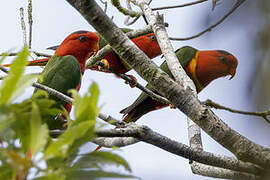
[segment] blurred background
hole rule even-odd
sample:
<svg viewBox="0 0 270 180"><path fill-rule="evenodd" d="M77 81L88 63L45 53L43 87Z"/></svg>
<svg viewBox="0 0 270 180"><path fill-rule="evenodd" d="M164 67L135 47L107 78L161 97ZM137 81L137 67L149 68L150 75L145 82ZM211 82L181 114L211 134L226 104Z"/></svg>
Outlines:
<svg viewBox="0 0 270 180"><path fill-rule="evenodd" d="M251 111L261 111L270 108L270 70L270 52L270 33L269 28L270 2L266 0L255 1L247 0L230 16L220 25L199 38L187 41L172 41L175 49L187 45L200 49L220 49L228 51L237 57L239 62L236 75L231 81L226 78L219 79L213 82L199 94L199 98L202 102L208 98L223 105L236 109ZM82 17L82 16L65 1L45 0L47 1L33 1L33 29L32 50L52 54L53 52L44 50L48 47L59 44L69 33L79 30L86 30L95 31ZM209 178L192 174L188 160L169 153L145 143L138 143L115 151L128 161L133 171L133 175L146 179L152 179L161 180L165 178L170 180L179 179L209 179ZM223 1L212 11L212 2L208 1L194 6L159 11L165 15L165 20L170 26L166 29L171 37L186 37L198 33L219 20L233 5L235 1ZM112 75L88 70L84 76L80 94L84 93L93 81L98 83L100 90L100 96L99 103L102 107L101 111L121 120L119 111L132 103L141 92L137 89L132 89L121 80ZM17 51L23 47L23 41L19 15L19 8L24 6L27 18L27 0L2 1L0 8L1 26L0 41L0 52ZM147 114L139 120L137 124L144 124L156 131L168 137L188 145L186 117L179 111L166 108L161 110ZM270 125L261 118L230 113L222 110L214 110L217 115L236 131L261 145L270 146ZM233 155L218 144L203 132L203 140L204 150L215 153L227 155ZM109 3L107 13L119 27L124 27L125 16L120 13ZM151 7L156 7L181 4L176 0L162 1L152 1ZM29 88L17 101L20 101L31 96L33 89ZM145 22L141 19L131 28L141 28L145 26ZM95 149L95 145L88 143L81 151L87 151ZM140 83L145 84L145 81L138 76L135 71L128 72L137 77ZM38 72L43 69L29 67L26 72ZM158 64L165 60L158 57L153 60ZM192 1L184 0L180 3L186 3ZM6 62L10 62L13 58L8 58ZM96 1L102 6L101 2Z"/></svg>

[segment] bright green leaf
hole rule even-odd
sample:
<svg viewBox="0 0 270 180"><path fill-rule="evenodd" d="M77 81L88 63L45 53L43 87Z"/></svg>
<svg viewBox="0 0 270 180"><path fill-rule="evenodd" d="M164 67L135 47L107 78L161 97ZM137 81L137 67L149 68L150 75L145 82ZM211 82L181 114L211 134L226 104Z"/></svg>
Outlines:
<svg viewBox="0 0 270 180"><path fill-rule="evenodd" d="M92 83L91 87L89 88L89 92L84 95L83 97L79 97L79 96L73 93L74 99L74 113L76 121L72 124L76 125L76 124L81 122L82 121L86 121L91 120L95 121L95 119L98 113L97 103L99 92L98 88L96 83Z"/></svg>
<svg viewBox="0 0 270 180"><path fill-rule="evenodd" d="M48 147L45 152L45 157L47 158L51 158L57 156L66 156L66 154L69 148L74 142L74 141L83 137L86 136L87 139L89 138L87 136L91 136L85 133L94 126L93 124L91 125L87 120L86 122L82 122L79 124L75 126L69 127L63 134L58 137L56 141L52 142Z"/></svg>
<svg viewBox="0 0 270 180"><path fill-rule="evenodd" d="M35 81L38 76L39 75L33 74L26 74L28 75L23 75L19 80L13 93L11 99L12 100L14 99L23 93L26 87L31 86Z"/></svg>
<svg viewBox="0 0 270 180"><path fill-rule="evenodd" d="M12 99L11 99L15 91L19 81L22 76L24 72L24 66L27 65L27 58L29 54L27 47L25 47L17 56L11 65L10 68L8 76L4 79L0 88L0 104L3 104L10 103Z"/></svg>
<svg viewBox="0 0 270 180"><path fill-rule="evenodd" d="M48 129L46 124L41 124L41 118L37 104L34 101L32 104L32 110L30 122L30 148L31 152L33 155L35 154L39 151L43 149L47 142L49 135Z"/></svg>

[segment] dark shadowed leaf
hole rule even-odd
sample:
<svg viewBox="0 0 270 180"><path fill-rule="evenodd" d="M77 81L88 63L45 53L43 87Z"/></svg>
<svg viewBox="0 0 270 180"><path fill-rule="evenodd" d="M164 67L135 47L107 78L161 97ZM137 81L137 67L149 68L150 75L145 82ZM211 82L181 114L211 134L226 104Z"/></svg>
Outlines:
<svg viewBox="0 0 270 180"><path fill-rule="evenodd" d="M97 167L107 164L110 165L123 166L127 171L131 172L131 170L128 163L121 157L118 155L108 152L96 151L89 154L84 155L81 157L79 159L74 165L73 167L87 168L91 168L95 166L92 165L94 165Z"/></svg>

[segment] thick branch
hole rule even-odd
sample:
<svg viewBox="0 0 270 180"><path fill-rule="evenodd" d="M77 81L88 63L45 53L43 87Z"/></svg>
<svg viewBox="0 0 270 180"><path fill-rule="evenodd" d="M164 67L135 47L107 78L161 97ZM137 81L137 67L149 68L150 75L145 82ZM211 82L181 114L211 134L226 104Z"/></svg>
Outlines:
<svg viewBox="0 0 270 180"><path fill-rule="evenodd" d="M134 144L140 142L138 139L131 137L118 137L110 138L98 137L100 138L95 138L92 142L103 147L113 148L114 147L122 147Z"/></svg>
<svg viewBox="0 0 270 180"><path fill-rule="evenodd" d="M246 172L255 174L259 174L263 171L259 167L255 166L250 163L245 163L241 161L231 157L223 156L218 156L208 152L198 150L195 148L188 147L187 145L177 142L166 137L156 132L145 126L139 126L134 124L130 124L125 128L121 128L101 130L97 130L96 133L98 137L133 137L144 142L151 144L169 152L183 157L192 160L202 163L215 166L242 172Z"/></svg>
<svg viewBox="0 0 270 180"><path fill-rule="evenodd" d="M256 176L252 175L254 174L240 172L226 169L220 168L215 167L199 163L198 164L197 162L192 164L192 171L195 175L196 174L209 177L226 179L241 180L249 180L260 179L260 177Z"/></svg>
<svg viewBox="0 0 270 180"><path fill-rule="evenodd" d="M187 85L184 81L179 84L175 83L167 74L162 71L140 50L129 40L127 36L112 23L110 19L96 3L94 0L67 0L70 4L78 10L91 25L96 29L118 54L123 59L130 65L161 94L169 100L172 104L183 112L219 143L235 154L240 159L258 164L265 167L270 167L270 150L252 142L229 127L210 110L203 106L200 102L187 87Z"/></svg>

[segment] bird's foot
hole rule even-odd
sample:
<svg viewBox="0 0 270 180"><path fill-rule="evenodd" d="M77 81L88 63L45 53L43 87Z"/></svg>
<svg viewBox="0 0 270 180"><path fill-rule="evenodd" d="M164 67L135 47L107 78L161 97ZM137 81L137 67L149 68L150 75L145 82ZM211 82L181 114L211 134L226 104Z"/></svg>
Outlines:
<svg viewBox="0 0 270 180"><path fill-rule="evenodd" d="M130 81L126 80L125 83L130 85L131 88L134 88L136 86L137 82L136 76L135 78L133 75L125 75L127 76L132 80Z"/></svg>
<svg viewBox="0 0 270 180"><path fill-rule="evenodd" d="M98 66L98 70L107 69L111 68L110 67L110 65L109 62L105 59L103 59L99 62Z"/></svg>

